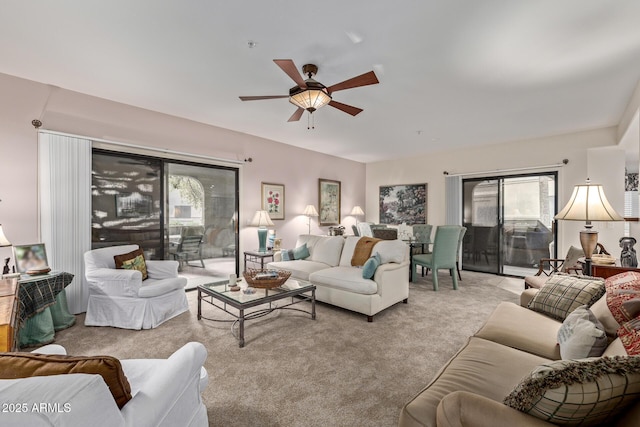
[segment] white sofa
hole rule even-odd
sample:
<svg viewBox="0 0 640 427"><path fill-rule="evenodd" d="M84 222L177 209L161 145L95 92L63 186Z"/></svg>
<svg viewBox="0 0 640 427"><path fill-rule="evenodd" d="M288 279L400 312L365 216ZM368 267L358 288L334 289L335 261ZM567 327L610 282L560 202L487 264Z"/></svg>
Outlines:
<svg viewBox="0 0 640 427"><path fill-rule="evenodd" d="M147 260L146 264L149 278L143 281L141 272L135 270L115 269L114 256L128 253L138 249L138 245L122 245L91 250L84 254L85 270L89 294L87 311L85 321L85 326L109 326L135 330L155 328L164 322L188 310L188 303L184 289L188 279L178 276L178 262L169 260Z"/></svg>
<svg viewBox="0 0 640 427"><path fill-rule="evenodd" d="M273 262L268 264L268 269L291 270L293 278L309 281L316 286L316 300L367 315L369 323L375 314L399 302L407 302L409 290L409 247L400 240L378 242L372 250L372 254L379 252L383 262L377 269L372 279L363 279L361 268L351 266L351 261L359 236L333 236L299 235L295 248L306 243L310 254L309 258L290 261L282 261L281 253L275 253ZM397 262L387 262L393 258Z"/></svg>
<svg viewBox="0 0 640 427"><path fill-rule="evenodd" d="M101 375L77 374L38 376L20 379L0 380L0 402L15 405L0 415L0 426L11 426L118 427L122 426L135 427L203 427L208 426L207 410L201 399L201 394L208 382L208 377L203 365L207 356L206 348L200 343L190 342L179 349L167 359L143 359L121 360L122 369L131 387L132 398L120 410ZM58 345L49 345L33 352L45 354L66 354L64 348ZM17 411L15 404L21 404Z"/></svg>

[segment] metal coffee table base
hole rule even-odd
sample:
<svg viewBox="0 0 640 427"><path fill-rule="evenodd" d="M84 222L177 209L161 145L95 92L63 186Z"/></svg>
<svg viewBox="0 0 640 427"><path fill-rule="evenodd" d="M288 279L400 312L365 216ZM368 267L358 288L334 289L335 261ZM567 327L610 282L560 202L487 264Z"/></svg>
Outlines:
<svg viewBox="0 0 640 427"><path fill-rule="evenodd" d="M239 303L231 298L226 298L224 294L213 294L198 288L198 320L202 319L220 322L232 322L231 329L232 335L238 340L240 348L243 348L245 344L244 330L245 326L245 321L256 319L267 315L276 310L290 310L310 314L312 319L316 320L315 299L315 286L311 289L298 289L280 292L269 295L269 290L265 297L248 303ZM213 319L202 316L201 302L203 301L231 315L234 319ZM292 306L308 300L311 304L311 311L293 307ZM268 308L247 312L247 308L268 304ZM288 297L292 300L284 305L273 305L275 301L287 299ZM228 305L236 309L237 313L231 311L226 307ZM308 291L312 295L305 295ZM215 303L219 300L222 304Z"/></svg>

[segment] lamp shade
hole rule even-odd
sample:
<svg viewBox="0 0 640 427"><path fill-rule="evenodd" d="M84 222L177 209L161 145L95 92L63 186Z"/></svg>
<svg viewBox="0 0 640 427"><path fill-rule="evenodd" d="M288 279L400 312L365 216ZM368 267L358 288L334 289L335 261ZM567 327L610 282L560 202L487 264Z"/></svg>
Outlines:
<svg viewBox="0 0 640 427"><path fill-rule="evenodd" d="M576 185L569 201L565 206L554 218L560 220L566 220L585 221L589 223L592 221L624 221L623 217L616 212L608 201L604 193L603 186L598 184L591 184L589 180L583 185Z"/></svg>
<svg viewBox="0 0 640 427"><path fill-rule="evenodd" d="M274 226L274 224L271 220L267 211L263 210L257 210L250 224L251 226L262 227L270 226Z"/></svg>
<svg viewBox="0 0 640 427"><path fill-rule="evenodd" d="M319 216L319 215L316 209L313 205L307 205L304 210L303 213L303 215L310 217L315 217Z"/></svg>
<svg viewBox="0 0 640 427"><path fill-rule="evenodd" d="M3 231L2 226L0 223L0 247L5 247L13 245L11 243L6 237Z"/></svg>
<svg viewBox="0 0 640 427"><path fill-rule="evenodd" d="M310 78L305 81L307 88L298 90L290 93L290 102L295 105L312 113L316 110L329 103L332 99L325 86L311 78Z"/></svg>
<svg viewBox="0 0 640 427"><path fill-rule="evenodd" d="M355 216L359 216L364 215L364 212L360 206L354 206L350 214L350 215Z"/></svg>

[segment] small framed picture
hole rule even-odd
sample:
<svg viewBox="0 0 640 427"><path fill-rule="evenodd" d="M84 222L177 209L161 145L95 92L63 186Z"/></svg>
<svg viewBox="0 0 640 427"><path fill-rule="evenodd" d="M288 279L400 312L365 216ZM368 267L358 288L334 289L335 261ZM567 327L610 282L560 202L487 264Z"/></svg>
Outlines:
<svg viewBox="0 0 640 427"><path fill-rule="evenodd" d="M282 184L265 183L263 182L261 187L262 201L262 209L267 211L271 220L285 220L285 186Z"/></svg>
<svg viewBox="0 0 640 427"><path fill-rule="evenodd" d="M22 273L32 270L40 270L49 268L48 263L45 246L43 242L38 244L18 245L13 246L13 250L16 267L17 272Z"/></svg>

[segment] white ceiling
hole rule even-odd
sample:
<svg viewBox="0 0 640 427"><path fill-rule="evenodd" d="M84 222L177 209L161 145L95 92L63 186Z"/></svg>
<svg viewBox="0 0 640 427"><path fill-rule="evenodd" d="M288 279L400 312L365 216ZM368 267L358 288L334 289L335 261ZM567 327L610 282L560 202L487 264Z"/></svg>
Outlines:
<svg viewBox="0 0 640 427"><path fill-rule="evenodd" d="M636 0L446 0L328 0L315 2L294 0L181 0L82 0L0 0L0 72L5 73L350 159L365 162L402 157L458 147L523 139L616 125L640 76L640 1ZM241 103L239 95L284 95L295 83L271 61L275 59L292 59L300 69L304 63L315 63L320 68L316 79L327 86L374 69L381 84L334 93L334 100L365 109L356 118L328 106L315 113L315 130L307 130L307 116L292 124L286 121L296 109L284 99Z"/></svg>

